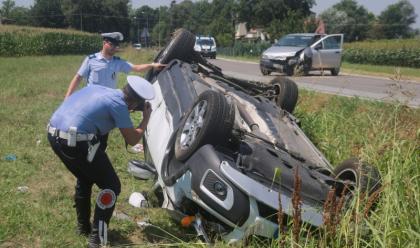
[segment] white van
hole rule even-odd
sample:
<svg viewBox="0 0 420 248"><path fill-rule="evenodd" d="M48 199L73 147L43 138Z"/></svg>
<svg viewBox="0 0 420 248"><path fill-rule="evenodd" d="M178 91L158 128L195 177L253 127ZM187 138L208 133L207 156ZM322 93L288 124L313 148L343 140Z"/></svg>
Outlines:
<svg viewBox="0 0 420 248"><path fill-rule="evenodd" d="M204 57L209 57L215 59L217 51L215 39L213 37L209 36L196 36L196 42L195 40L194 50L198 52Z"/></svg>

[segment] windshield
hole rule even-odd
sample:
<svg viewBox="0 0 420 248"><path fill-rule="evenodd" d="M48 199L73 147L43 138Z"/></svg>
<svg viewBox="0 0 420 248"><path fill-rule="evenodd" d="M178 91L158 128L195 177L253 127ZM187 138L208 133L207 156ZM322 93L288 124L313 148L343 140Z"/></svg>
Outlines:
<svg viewBox="0 0 420 248"><path fill-rule="evenodd" d="M196 42L197 45L202 45L213 46L214 44L213 40L207 39L198 39Z"/></svg>
<svg viewBox="0 0 420 248"><path fill-rule="evenodd" d="M307 47L311 45L313 40L313 36L293 35L288 35L283 37L274 45L277 46L282 46L301 47Z"/></svg>

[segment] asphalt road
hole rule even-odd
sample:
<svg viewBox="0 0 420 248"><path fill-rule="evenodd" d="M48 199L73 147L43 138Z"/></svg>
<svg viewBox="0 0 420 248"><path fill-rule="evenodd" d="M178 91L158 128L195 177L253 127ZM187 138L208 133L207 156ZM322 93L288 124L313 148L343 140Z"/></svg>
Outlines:
<svg viewBox="0 0 420 248"><path fill-rule="evenodd" d="M420 82L397 80L386 78L356 75L352 75L341 73L337 76L331 76L329 72L325 72L323 77L320 72L311 72L309 76L291 77L300 87L321 92L351 97L357 96L361 98L384 101L397 101L408 106L418 108L420 107ZM221 59L209 59L209 61L222 69L225 74L243 79L264 82L268 82L276 76L283 75L279 73L273 73L269 76L263 76L260 71L258 63L237 61Z"/></svg>

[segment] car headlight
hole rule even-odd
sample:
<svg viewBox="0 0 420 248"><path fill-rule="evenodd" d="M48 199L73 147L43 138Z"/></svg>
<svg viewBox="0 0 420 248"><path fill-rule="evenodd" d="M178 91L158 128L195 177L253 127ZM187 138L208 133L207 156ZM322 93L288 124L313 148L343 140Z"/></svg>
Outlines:
<svg viewBox="0 0 420 248"><path fill-rule="evenodd" d="M262 59L269 59L269 56L265 54L262 54Z"/></svg>

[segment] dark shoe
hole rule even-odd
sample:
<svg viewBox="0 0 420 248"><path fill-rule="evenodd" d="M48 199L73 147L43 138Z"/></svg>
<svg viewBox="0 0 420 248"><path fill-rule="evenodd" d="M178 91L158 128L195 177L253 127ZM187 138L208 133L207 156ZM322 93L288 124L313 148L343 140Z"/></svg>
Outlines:
<svg viewBox="0 0 420 248"><path fill-rule="evenodd" d="M98 229L93 228L91 234L89 235L88 248L99 248L101 247L101 243L99 235Z"/></svg>
<svg viewBox="0 0 420 248"><path fill-rule="evenodd" d="M91 226L90 222L91 208L90 198L75 198L75 205L77 216L77 232L79 235L88 236L91 232Z"/></svg>
<svg viewBox="0 0 420 248"><path fill-rule="evenodd" d="M91 232L91 226L89 222L87 225L85 224L78 223L77 228L77 234L80 235L88 237Z"/></svg>

